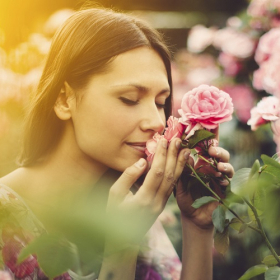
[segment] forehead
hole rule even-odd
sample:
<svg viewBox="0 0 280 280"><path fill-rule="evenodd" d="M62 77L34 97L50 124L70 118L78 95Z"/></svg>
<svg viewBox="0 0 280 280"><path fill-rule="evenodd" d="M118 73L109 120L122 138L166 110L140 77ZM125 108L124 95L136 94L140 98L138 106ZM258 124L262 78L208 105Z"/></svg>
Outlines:
<svg viewBox="0 0 280 280"><path fill-rule="evenodd" d="M126 52L119 55L114 58L110 63L106 72L101 74L94 75L91 80L89 84L98 82L101 84L109 85L118 84L124 84L128 83L133 84L139 84L144 86L151 87L167 88L169 87L166 68L162 59L158 53L154 50L148 47L141 47Z"/></svg>

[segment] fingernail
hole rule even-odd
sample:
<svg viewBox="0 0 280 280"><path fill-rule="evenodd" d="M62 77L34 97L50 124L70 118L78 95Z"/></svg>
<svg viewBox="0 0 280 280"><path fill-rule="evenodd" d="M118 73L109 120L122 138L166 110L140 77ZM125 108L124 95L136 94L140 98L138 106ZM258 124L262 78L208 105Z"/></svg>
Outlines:
<svg viewBox="0 0 280 280"><path fill-rule="evenodd" d="M187 161L189 158L189 152L185 151L184 153L184 157Z"/></svg>
<svg viewBox="0 0 280 280"><path fill-rule="evenodd" d="M136 166L139 168L145 167L143 166L146 164L146 160L142 158L140 159L138 159L140 160L136 162L135 165Z"/></svg>
<svg viewBox="0 0 280 280"><path fill-rule="evenodd" d="M164 137L161 141L162 141L162 146L165 148L167 148L167 141Z"/></svg>
<svg viewBox="0 0 280 280"><path fill-rule="evenodd" d="M181 141L179 140L177 140L176 143L176 148L179 149L181 145Z"/></svg>
<svg viewBox="0 0 280 280"><path fill-rule="evenodd" d="M221 177L222 175L222 173L221 172L217 172L215 175L215 177Z"/></svg>
<svg viewBox="0 0 280 280"><path fill-rule="evenodd" d="M227 168L227 165L225 164L223 164L224 169L226 172Z"/></svg>

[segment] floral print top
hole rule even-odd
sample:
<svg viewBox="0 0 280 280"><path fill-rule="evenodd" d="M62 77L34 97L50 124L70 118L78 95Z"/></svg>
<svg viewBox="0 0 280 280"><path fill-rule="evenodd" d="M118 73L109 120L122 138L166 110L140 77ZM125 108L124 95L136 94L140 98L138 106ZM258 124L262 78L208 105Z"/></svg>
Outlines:
<svg viewBox="0 0 280 280"><path fill-rule="evenodd" d="M0 258L0 275L1 279L10 280L44 280L49 279L40 268L36 256L30 256L18 265L17 261L20 251L31 241L35 238L46 232L43 225L36 217L20 196L7 186L0 184L0 247L1 251ZM146 242L149 249L138 258L135 276L135 280L180 280L181 264L176 252L160 222L158 219L147 234ZM96 280L99 276L95 273L85 276L80 276L69 270L63 274L54 278L56 280Z"/></svg>

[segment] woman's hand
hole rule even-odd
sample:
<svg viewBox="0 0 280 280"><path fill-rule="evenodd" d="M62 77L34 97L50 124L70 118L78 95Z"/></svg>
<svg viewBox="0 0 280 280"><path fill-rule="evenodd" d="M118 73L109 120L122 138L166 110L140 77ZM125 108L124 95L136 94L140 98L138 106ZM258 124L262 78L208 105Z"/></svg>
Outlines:
<svg viewBox="0 0 280 280"><path fill-rule="evenodd" d="M197 209L196 209L191 206L194 201L192 197L190 192L186 192L184 189L181 181L179 181L178 186L176 190L176 196L177 202L182 214L182 219L186 219L191 222L198 227L202 229L212 229L212 214L215 209L218 205L218 202L209 203ZM209 155L213 158L217 159L218 163L217 167L219 172L216 172L211 166L201 159L199 159L195 164L192 157L189 158L188 163L192 165L196 170L198 167L202 167L198 170L203 173L213 173L216 177L220 177L224 175L231 179L235 171L229 162L230 156L228 152L224 149L219 147L215 147L211 146L208 151ZM222 194L220 188L224 188L230 183L224 178L221 182L219 187L215 189L215 192L220 195Z"/></svg>
<svg viewBox="0 0 280 280"><path fill-rule="evenodd" d="M142 158L132 166L128 167L116 182L110 189L107 210L110 215L121 221L119 225L127 230L131 230L131 239L137 238L132 242L137 242L141 240L163 209L178 180L187 161L189 153L183 150L178 154L181 142L178 138L172 140L167 150L167 139L161 139L157 147L152 165L146 176L143 184L135 194L132 194L131 187L144 172L147 168L147 164L146 160Z"/></svg>

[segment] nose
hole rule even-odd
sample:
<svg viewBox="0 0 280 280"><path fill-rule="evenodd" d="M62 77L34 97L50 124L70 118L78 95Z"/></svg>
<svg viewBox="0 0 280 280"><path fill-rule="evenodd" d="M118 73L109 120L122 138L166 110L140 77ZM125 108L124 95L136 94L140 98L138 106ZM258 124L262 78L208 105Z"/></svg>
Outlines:
<svg viewBox="0 0 280 280"><path fill-rule="evenodd" d="M157 132L161 134L164 131L165 125L166 120L165 115L163 110L158 110L157 106L154 104L155 105L146 109L145 112L142 117L143 117L140 127L141 127L141 130L146 131L152 131L155 133Z"/></svg>

